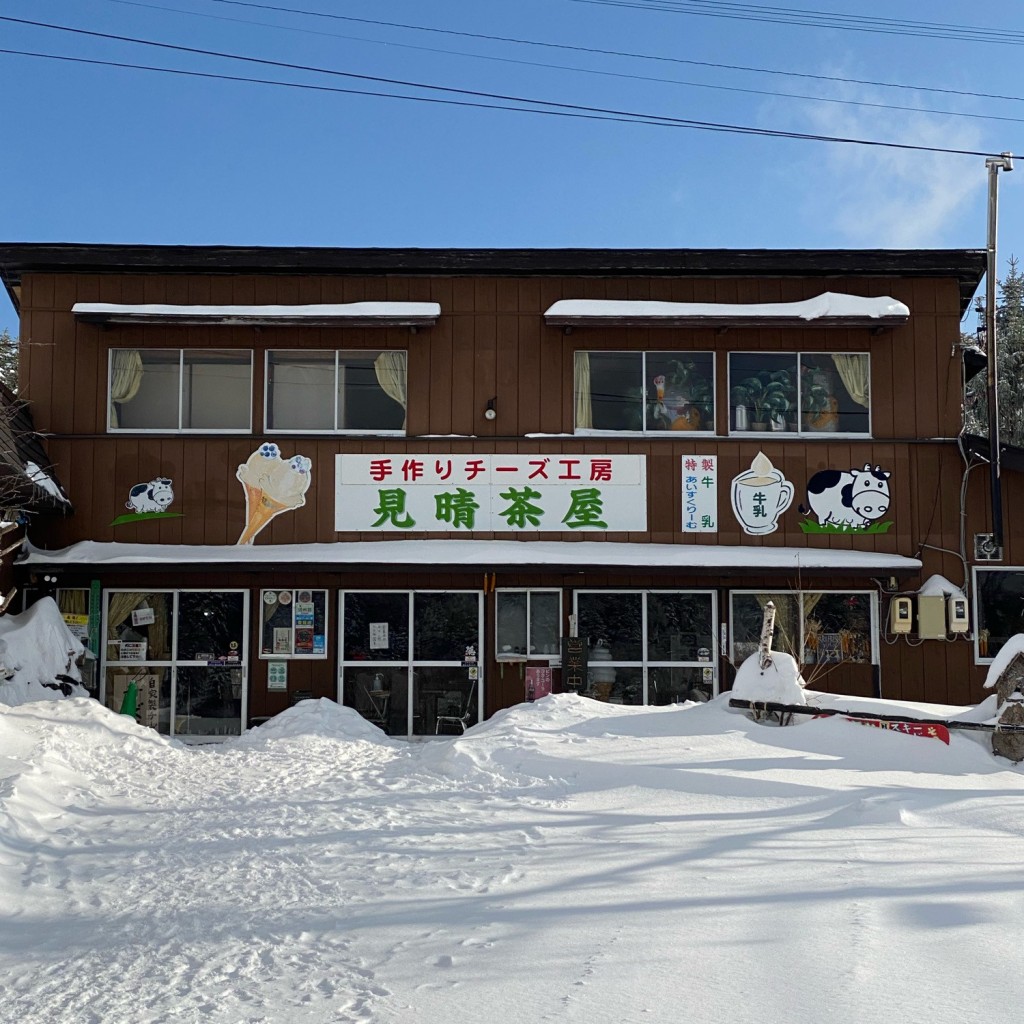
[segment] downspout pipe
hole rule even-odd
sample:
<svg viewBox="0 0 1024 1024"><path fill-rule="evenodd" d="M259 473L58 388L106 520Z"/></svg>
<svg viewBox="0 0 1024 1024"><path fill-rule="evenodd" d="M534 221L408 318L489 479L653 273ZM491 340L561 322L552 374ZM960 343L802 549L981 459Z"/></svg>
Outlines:
<svg viewBox="0 0 1024 1024"><path fill-rule="evenodd" d="M1000 170L1009 171L1013 170L1012 153L1004 152L1000 156L986 158L988 174L988 214L987 237L986 293L985 306L987 370L987 394L989 441L989 461L993 544L1000 557L1003 544L1003 531L999 413L998 396L998 358L996 328L997 234L998 212L998 174Z"/></svg>

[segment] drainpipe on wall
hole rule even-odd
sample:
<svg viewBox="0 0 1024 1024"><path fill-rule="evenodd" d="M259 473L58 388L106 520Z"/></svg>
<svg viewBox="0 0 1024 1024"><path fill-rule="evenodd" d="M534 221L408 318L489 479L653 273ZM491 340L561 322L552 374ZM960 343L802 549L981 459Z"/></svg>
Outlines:
<svg viewBox="0 0 1024 1024"><path fill-rule="evenodd" d="M997 228L998 200L998 174L1000 170L1009 171L1013 170L1012 153L1004 152L1000 156L987 158L985 164L988 171L988 214L985 318L987 346L987 389L990 478L992 513L992 539L995 558L1001 559L1003 543L1000 442L998 395L998 363L996 329Z"/></svg>

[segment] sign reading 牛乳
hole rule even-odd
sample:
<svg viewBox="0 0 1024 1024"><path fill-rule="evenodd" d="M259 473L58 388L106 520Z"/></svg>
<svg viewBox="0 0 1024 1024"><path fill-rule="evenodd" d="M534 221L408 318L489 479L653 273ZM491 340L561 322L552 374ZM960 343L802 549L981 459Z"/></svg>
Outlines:
<svg viewBox="0 0 1024 1024"><path fill-rule="evenodd" d="M682 528L684 533L718 532L718 496L717 455L688 455L682 457L682 479L683 501Z"/></svg>
<svg viewBox="0 0 1024 1024"><path fill-rule="evenodd" d="M647 529L646 463L642 455L444 455L428 454L372 455L336 455L336 531L463 532L641 532Z"/></svg>

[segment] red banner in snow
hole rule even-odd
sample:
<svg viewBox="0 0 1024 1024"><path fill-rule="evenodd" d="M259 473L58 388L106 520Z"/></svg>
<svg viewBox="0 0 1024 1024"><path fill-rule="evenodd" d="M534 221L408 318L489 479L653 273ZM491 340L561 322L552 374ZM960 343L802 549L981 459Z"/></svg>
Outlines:
<svg viewBox="0 0 1024 1024"><path fill-rule="evenodd" d="M939 723L925 722L893 722L876 719L870 719L850 718L846 716L835 716L859 724L904 733L910 735L937 739L948 745L949 741L949 731L947 727ZM815 718L834 717L826 715L816 715Z"/></svg>

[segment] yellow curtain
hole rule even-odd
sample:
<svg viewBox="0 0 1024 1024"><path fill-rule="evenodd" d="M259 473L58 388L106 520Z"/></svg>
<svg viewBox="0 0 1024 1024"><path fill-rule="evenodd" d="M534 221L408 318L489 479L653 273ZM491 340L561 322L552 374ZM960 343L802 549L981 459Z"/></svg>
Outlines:
<svg viewBox="0 0 1024 1024"><path fill-rule="evenodd" d="M575 428L591 429L593 425L591 390L591 379L589 353L576 351L574 361Z"/></svg>
<svg viewBox="0 0 1024 1024"><path fill-rule="evenodd" d="M146 604L154 610L155 616L154 622L148 625L148 639L147 654L148 658L158 660L170 660L169 639L169 595L164 593L126 592L116 592L109 595L107 614L107 641L116 641L118 637L117 628L128 619L132 611Z"/></svg>
<svg viewBox="0 0 1024 1024"><path fill-rule="evenodd" d="M144 369L142 359L138 349L112 350L110 385L110 423L113 428L119 426L117 404L131 401L137 394L141 385Z"/></svg>
<svg viewBox="0 0 1024 1024"><path fill-rule="evenodd" d="M384 392L393 400L401 405L403 410L407 410L407 354L403 351L385 351L380 353L373 363L378 383ZM406 425L403 420L403 430Z"/></svg>
<svg viewBox="0 0 1024 1024"><path fill-rule="evenodd" d="M67 614L83 615L88 613L89 591L78 589L63 589L58 592L58 606L61 612Z"/></svg>
<svg viewBox="0 0 1024 1024"><path fill-rule="evenodd" d="M869 404L869 361L866 354L835 354L831 357L842 382L852 399L861 406L867 408Z"/></svg>

